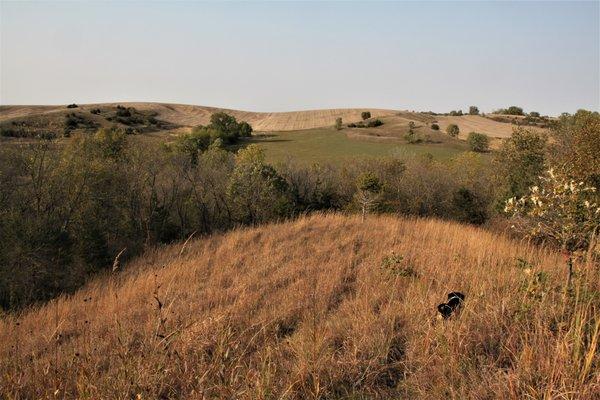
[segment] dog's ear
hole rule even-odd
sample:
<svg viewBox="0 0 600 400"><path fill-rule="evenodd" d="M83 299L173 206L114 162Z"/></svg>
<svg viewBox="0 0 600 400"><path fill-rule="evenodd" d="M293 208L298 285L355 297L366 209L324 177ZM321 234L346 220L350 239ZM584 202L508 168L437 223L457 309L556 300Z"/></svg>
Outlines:
<svg viewBox="0 0 600 400"><path fill-rule="evenodd" d="M456 297L460 298L461 301L464 301L465 297L465 295L463 293L459 292L450 292L452 293L448 293L447 298L450 299L454 297Z"/></svg>
<svg viewBox="0 0 600 400"><path fill-rule="evenodd" d="M439 311L443 318L448 318L450 317L452 313L452 309L448 304L444 303L437 305L438 312Z"/></svg>
<svg viewBox="0 0 600 400"><path fill-rule="evenodd" d="M462 301L461 297L455 296L451 298L448 301L447 305L453 310L457 309L461 305Z"/></svg>

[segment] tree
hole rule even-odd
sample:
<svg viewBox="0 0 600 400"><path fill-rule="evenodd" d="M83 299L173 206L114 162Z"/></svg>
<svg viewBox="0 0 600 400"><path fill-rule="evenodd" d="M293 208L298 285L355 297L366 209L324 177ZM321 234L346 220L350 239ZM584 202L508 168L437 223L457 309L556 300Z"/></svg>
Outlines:
<svg viewBox="0 0 600 400"><path fill-rule="evenodd" d="M460 131L459 128L456 124L449 124L446 129L447 134L451 136L452 137L456 137L458 136Z"/></svg>
<svg viewBox="0 0 600 400"><path fill-rule="evenodd" d="M245 121L243 121L239 123L239 133L240 137L251 137L252 135L253 129L251 125Z"/></svg>
<svg viewBox="0 0 600 400"><path fill-rule="evenodd" d="M218 112L211 115L210 122L210 127L214 129L218 130L229 136L239 136L239 127L236 118L230 115L223 112Z"/></svg>
<svg viewBox="0 0 600 400"><path fill-rule="evenodd" d="M362 120L366 120L370 118L371 118L371 114L370 111L363 111L361 114L361 115Z"/></svg>
<svg viewBox="0 0 600 400"><path fill-rule="evenodd" d="M523 110L521 107L513 106L511 106L507 109L502 111L504 111L503 114L514 115L524 115Z"/></svg>
<svg viewBox="0 0 600 400"><path fill-rule="evenodd" d="M487 135L475 132L470 132L467 138L467 142L471 150L477 152L486 152L489 147L489 139Z"/></svg>
<svg viewBox="0 0 600 400"><path fill-rule="evenodd" d="M529 190L529 188L537 184L545 168L547 137L545 134L520 128L513 132L510 138L504 141L495 159L499 180L504 187L503 201L510 197L520 197L525 195Z"/></svg>
<svg viewBox="0 0 600 400"><path fill-rule="evenodd" d="M337 130L341 130L343 122L341 117L337 117L335 121L335 129Z"/></svg>
<svg viewBox="0 0 600 400"><path fill-rule="evenodd" d="M550 145L549 160L552 164L564 171L574 179L596 187L600 187L600 113L580 110L573 115L565 114L561 116L558 123L551 130L552 145Z"/></svg>
<svg viewBox="0 0 600 400"><path fill-rule="evenodd" d="M472 115L477 115L479 114L479 110L477 106L470 106L469 109L469 114Z"/></svg>
<svg viewBox="0 0 600 400"><path fill-rule="evenodd" d="M431 125L431 129L433 130L437 130L436 131L440 129L439 125L436 123L432 123Z"/></svg>
<svg viewBox="0 0 600 400"><path fill-rule="evenodd" d="M540 177L540 185L531 187L528 194L520 198L511 198L506 201L504 211L510 215L513 221L513 227L520 230L531 237L552 243L561 248L568 256L567 265L569 269L568 282L569 287L572 276L572 256L575 252L587 250L600 226L600 206L597 202L597 189L593 186L588 186L582 181L576 181L570 178L565 173L550 169L544 176Z"/></svg>
<svg viewBox="0 0 600 400"><path fill-rule="evenodd" d="M378 177L369 172L361 174L356 180L357 190L355 197L361 207L362 213L362 220L363 223L367 212L371 210L376 205L380 198L383 187Z"/></svg>
<svg viewBox="0 0 600 400"><path fill-rule="evenodd" d="M279 217L283 217L291 213L291 202L288 184L276 171L273 167L265 163L264 152L261 148L255 145L251 145L239 151L236 157L236 164L228 185L227 192L228 201L236 218L239 222L252 224L262 222Z"/></svg>
<svg viewBox="0 0 600 400"><path fill-rule="evenodd" d="M198 155L207 150L212 143L216 140L223 142L223 133L214 129L202 126L199 126L192 129L192 132L179 136L175 142L175 147L178 151L187 155L192 165L196 165L198 160Z"/></svg>

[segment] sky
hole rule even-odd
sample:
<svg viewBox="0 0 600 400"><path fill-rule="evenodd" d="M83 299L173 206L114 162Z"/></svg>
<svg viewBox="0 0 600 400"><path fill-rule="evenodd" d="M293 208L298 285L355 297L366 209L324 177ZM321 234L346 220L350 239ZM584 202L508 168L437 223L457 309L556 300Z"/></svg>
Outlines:
<svg viewBox="0 0 600 400"><path fill-rule="evenodd" d="M600 2L504 2L494 1L462 2L141 2L13 2L0 0L0 104L52 104L137 101L184 103L256 111L285 111L326 108L365 107L444 112L476 105L484 112L512 105L551 115L583 109L600 109Z"/></svg>

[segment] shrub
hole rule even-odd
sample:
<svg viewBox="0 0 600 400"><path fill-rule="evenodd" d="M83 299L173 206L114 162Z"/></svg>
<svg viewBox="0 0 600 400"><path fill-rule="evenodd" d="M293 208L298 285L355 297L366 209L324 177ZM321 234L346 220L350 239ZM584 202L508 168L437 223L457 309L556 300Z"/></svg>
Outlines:
<svg viewBox="0 0 600 400"><path fill-rule="evenodd" d="M346 126L349 128L355 128L357 127L356 123L351 123Z"/></svg>
<svg viewBox="0 0 600 400"><path fill-rule="evenodd" d="M439 125L437 123L433 123L432 125L431 123L431 128L432 130L436 130L436 131L440 129Z"/></svg>
<svg viewBox="0 0 600 400"><path fill-rule="evenodd" d="M74 103L72 104L67 105L67 108L77 108L78 106L78 105Z"/></svg>
<svg viewBox="0 0 600 400"><path fill-rule="evenodd" d="M446 129L447 134L451 136L452 137L456 137L458 136L460 132L459 127L455 124L449 124Z"/></svg>
<svg viewBox="0 0 600 400"><path fill-rule="evenodd" d="M417 144L422 142L423 140L421 136L416 133L412 130L410 130L404 135L404 139L410 144Z"/></svg>
<svg viewBox="0 0 600 400"><path fill-rule="evenodd" d="M101 113L101 110L99 108L95 108L95 109L90 110L90 113L97 115Z"/></svg>
<svg viewBox="0 0 600 400"><path fill-rule="evenodd" d="M458 111L453 110L449 112L450 116L462 116L463 114L462 110L458 110Z"/></svg>
<svg viewBox="0 0 600 400"><path fill-rule="evenodd" d="M132 109L131 108L127 108L120 105L117 106L116 116L119 117L131 117L132 113Z"/></svg>
<svg viewBox="0 0 600 400"><path fill-rule="evenodd" d="M486 203L481 200L477 195L467 188L461 187L454 193L452 201L456 214L456 218L460 221L473 224L483 224L487 219L487 210Z"/></svg>
<svg viewBox="0 0 600 400"><path fill-rule="evenodd" d="M467 138L467 142L471 150L477 152L484 152L488 150L489 146L489 139L487 135L475 132L470 132Z"/></svg>
<svg viewBox="0 0 600 400"><path fill-rule="evenodd" d="M477 106L470 106L469 109L469 114L472 115L477 115L479 114L479 110Z"/></svg>
<svg viewBox="0 0 600 400"><path fill-rule="evenodd" d="M377 119L373 120L368 121L367 126L368 127L377 127L383 125L383 122L381 120Z"/></svg>
<svg viewBox="0 0 600 400"><path fill-rule="evenodd" d="M335 129L337 130L341 130L343 126L342 127L343 122L341 117L337 117L335 121Z"/></svg>
<svg viewBox="0 0 600 400"><path fill-rule="evenodd" d="M529 113L529 116L534 118L538 118L540 117L540 113L538 112L533 111Z"/></svg>
<svg viewBox="0 0 600 400"><path fill-rule="evenodd" d="M361 117L363 120L367 120L367 119L371 118L371 114L370 111L365 111L361 113Z"/></svg>

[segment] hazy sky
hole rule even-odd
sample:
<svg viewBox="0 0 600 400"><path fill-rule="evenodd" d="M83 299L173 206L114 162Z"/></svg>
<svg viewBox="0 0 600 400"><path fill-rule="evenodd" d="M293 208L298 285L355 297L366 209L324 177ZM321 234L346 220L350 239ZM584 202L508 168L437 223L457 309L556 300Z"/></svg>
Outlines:
<svg viewBox="0 0 600 400"><path fill-rule="evenodd" d="M581 108L600 109L600 2L363 2L301 3L96 2L10 2L1 0L0 104L47 104L125 101L149 101L197 104L257 111L275 111L338 107L371 107L443 111L477 105L484 111L513 104L552 115Z"/></svg>

